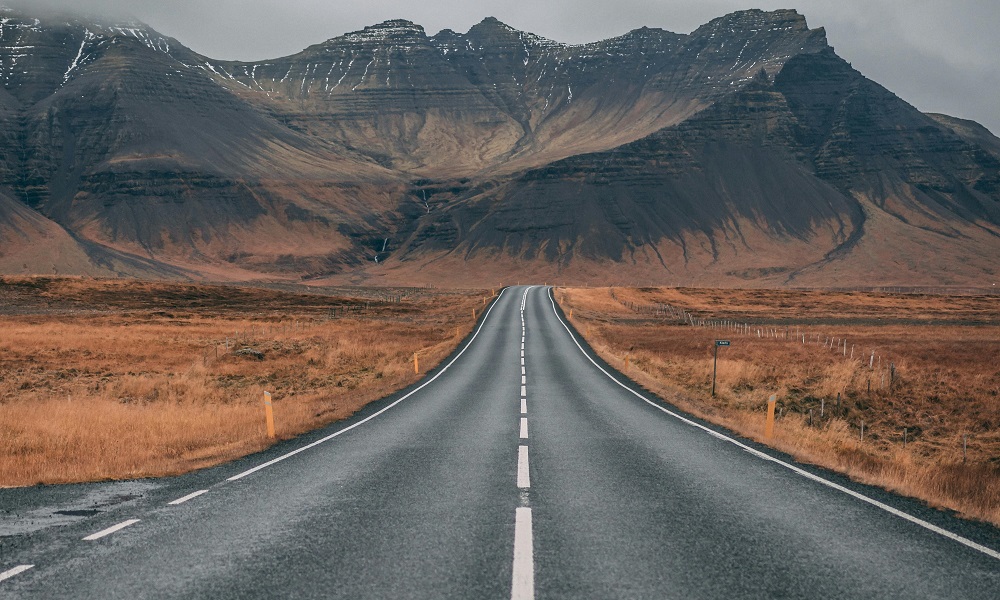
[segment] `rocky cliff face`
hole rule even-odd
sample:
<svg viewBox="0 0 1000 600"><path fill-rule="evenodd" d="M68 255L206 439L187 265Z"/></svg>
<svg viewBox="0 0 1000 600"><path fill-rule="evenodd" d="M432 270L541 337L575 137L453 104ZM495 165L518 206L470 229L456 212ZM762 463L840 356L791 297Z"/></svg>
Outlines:
<svg viewBox="0 0 1000 600"><path fill-rule="evenodd" d="M842 279L928 282L945 276L962 283L987 275L1000 238L1000 141L974 124L920 113L837 58L821 29L811 29L795 11L743 11L714 20L687 36L648 27L592 44L565 46L487 18L464 34L446 30L432 36L410 21L390 21L317 44L293 56L251 63L211 60L138 23L115 24L74 17L32 17L3 10L0 17L0 242L60 239L53 261L72 253L70 271L215 278L331 276L426 282L469 268L491 281L499 271L548 273L591 280L625 275L671 282L843 283ZM0 270L29 270L25 264L0 256ZM886 262L897 248L911 258Z"/></svg>

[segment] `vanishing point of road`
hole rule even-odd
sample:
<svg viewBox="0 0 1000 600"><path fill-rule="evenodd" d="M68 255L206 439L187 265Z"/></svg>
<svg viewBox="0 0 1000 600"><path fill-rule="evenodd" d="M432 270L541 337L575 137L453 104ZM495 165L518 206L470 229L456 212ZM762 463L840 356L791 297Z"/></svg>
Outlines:
<svg viewBox="0 0 1000 600"><path fill-rule="evenodd" d="M0 598L383 598L387 599L670 598L1000 598L1000 532L807 466L692 418L655 399L600 361L567 325L546 286L506 288L461 347L418 385L371 405L351 419L227 465L169 479L0 490Z"/></svg>

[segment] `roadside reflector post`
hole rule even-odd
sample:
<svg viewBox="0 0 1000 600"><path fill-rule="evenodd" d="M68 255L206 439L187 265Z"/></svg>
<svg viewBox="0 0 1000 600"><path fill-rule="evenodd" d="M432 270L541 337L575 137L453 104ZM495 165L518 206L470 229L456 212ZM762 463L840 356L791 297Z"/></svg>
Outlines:
<svg viewBox="0 0 1000 600"><path fill-rule="evenodd" d="M476 312L474 308L472 310L472 316L473 320L476 320Z"/></svg>
<svg viewBox="0 0 1000 600"><path fill-rule="evenodd" d="M570 309L569 313L569 317L572 318L573 316L573 309Z"/></svg>
<svg viewBox="0 0 1000 600"><path fill-rule="evenodd" d="M771 395L768 401L767 408L767 415L765 427L765 439L773 439L776 402L776 395Z"/></svg>
<svg viewBox="0 0 1000 600"><path fill-rule="evenodd" d="M711 396L714 397L716 390L717 361L718 353L718 348L721 346L726 347L730 346L730 340L715 340L714 347L713 372Z"/></svg>
<svg viewBox="0 0 1000 600"><path fill-rule="evenodd" d="M415 374L419 374L419 370L418 353L415 352L413 356L414 372Z"/></svg>
<svg viewBox="0 0 1000 600"><path fill-rule="evenodd" d="M271 393L264 391L264 401L266 421L267 433L269 438L275 438L275 431Z"/></svg>

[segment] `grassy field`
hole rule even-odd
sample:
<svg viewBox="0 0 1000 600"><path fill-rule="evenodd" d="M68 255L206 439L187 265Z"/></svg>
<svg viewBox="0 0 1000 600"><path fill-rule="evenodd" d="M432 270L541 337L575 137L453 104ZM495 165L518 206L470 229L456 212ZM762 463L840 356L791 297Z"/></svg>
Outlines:
<svg viewBox="0 0 1000 600"><path fill-rule="evenodd" d="M791 291L603 288L558 290L557 297L565 311L573 310L573 324L611 365L627 370L629 376L683 408L754 439L762 440L767 397L777 394L779 418L774 439L768 443L799 458L975 518L1000 524L1000 296L941 296ZM732 345L719 351L716 397L710 396L715 339L731 339Z"/></svg>
<svg viewBox="0 0 1000 600"><path fill-rule="evenodd" d="M288 438L348 416L369 402L417 381L412 356L419 351L422 373L448 355L473 328L473 310L482 311L484 292L413 290L334 290L332 295L295 293L262 289L168 284L115 280L3 278L0 287L0 486L11 486L169 475L217 464L268 447L261 395L272 392L278 438Z"/></svg>

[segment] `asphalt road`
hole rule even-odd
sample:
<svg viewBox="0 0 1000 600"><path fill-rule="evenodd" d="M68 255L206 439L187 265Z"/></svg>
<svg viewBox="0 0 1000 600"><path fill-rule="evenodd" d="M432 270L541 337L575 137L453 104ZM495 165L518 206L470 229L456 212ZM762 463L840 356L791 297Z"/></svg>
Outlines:
<svg viewBox="0 0 1000 600"><path fill-rule="evenodd" d="M587 351L565 325L546 287L507 288L460 351L415 387L373 404L350 420L227 465L176 478L117 483L0 490L0 598L978 598L1000 599L1000 532L800 464L686 416L638 389Z"/></svg>

